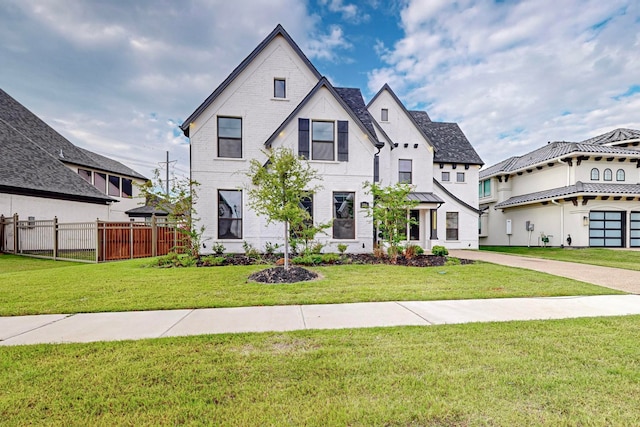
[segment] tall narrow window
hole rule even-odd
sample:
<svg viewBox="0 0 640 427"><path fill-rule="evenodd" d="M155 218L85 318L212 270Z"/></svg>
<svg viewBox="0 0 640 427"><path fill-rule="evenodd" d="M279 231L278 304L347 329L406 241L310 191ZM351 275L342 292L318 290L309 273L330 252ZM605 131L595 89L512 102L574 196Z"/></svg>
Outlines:
<svg viewBox="0 0 640 427"><path fill-rule="evenodd" d="M274 98L286 98L286 84L285 79L280 79L276 78L275 80L274 78Z"/></svg>
<svg viewBox="0 0 640 427"><path fill-rule="evenodd" d="M463 172L457 172L456 176L457 182L465 182L465 173Z"/></svg>
<svg viewBox="0 0 640 427"><path fill-rule="evenodd" d="M242 158L242 118L222 117L218 117L218 157L231 158Z"/></svg>
<svg viewBox="0 0 640 427"><path fill-rule="evenodd" d="M616 173L616 180L619 181L625 181L625 171L622 169L618 169Z"/></svg>
<svg viewBox="0 0 640 427"><path fill-rule="evenodd" d="M389 120L388 113L388 109L383 109L385 108L381 109L381 121L385 122Z"/></svg>
<svg viewBox="0 0 640 427"><path fill-rule="evenodd" d="M400 159L399 162L399 183L405 183L412 184L412 160L408 160Z"/></svg>
<svg viewBox="0 0 640 427"><path fill-rule="evenodd" d="M218 190L218 209L219 213L218 224L218 239L242 239L242 191L238 190Z"/></svg>
<svg viewBox="0 0 640 427"><path fill-rule="evenodd" d="M106 174L97 172L93 175L95 180L94 185L101 193L106 194L107 188L106 184L107 176Z"/></svg>
<svg viewBox="0 0 640 427"><path fill-rule="evenodd" d="M599 170L600 169L594 168L592 169L591 170L590 178L592 181L596 181L600 179L600 175Z"/></svg>
<svg viewBox="0 0 640 427"><path fill-rule="evenodd" d="M606 181L612 181L612 170L607 168L607 169L604 170L603 175L603 180Z"/></svg>
<svg viewBox="0 0 640 427"><path fill-rule="evenodd" d="M111 175L109 175L108 189L108 193L110 196L114 196L119 197L120 195L120 177Z"/></svg>
<svg viewBox="0 0 640 427"><path fill-rule="evenodd" d="M333 192L333 238L338 239L355 239L355 228L354 205L355 193L351 192Z"/></svg>
<svg viewBox="0 0 640 427"><path fill-rule="evenodd" d="M410 240L416 241L420 239L420 210L410 210L410 217L412 221L409 227L409 236Z"/></svg>
<svg viewBox="0 0 640 427"><path fill-rule="evenodd" d="M335 159L334 136L334 123L326 121L312 121L312 160L328 160L332 161Z"/></svg>
<svg viewBox="0 0 640 427"><path fill-rule="evenodd" d="M78 169L78 174L86 181L91 184L92 184L92 171L83 169Z"/></svg>
<svg viewBox="0 0 640 427"><path fill-rule="evenodd" d="M458 240L458 212L446 212L446 240Z"/></svg>
<svg viewBox="0 0 640 427"><path fill-rule="evenodd" d="M131 179L123 178L122 179L122 197L125 198L131 198L133 193L132 192L133 188Z"/></svg>

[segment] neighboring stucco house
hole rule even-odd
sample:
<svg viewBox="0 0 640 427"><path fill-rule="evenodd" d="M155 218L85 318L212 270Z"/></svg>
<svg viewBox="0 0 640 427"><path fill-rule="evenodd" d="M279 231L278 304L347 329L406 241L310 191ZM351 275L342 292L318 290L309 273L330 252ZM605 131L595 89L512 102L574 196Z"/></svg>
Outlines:
<svg viewBox="0 0 640 427"><path fill-rule="evenodd" d="M483 212L480 222L480 245L487 245L606 247L640 247L640 136L640 131L629 129L618 129L581 142L553 142L524 155L512 157L480 171L479 200Z"/></svg>
<svg viewBox="0 0 640 427"><path fill-rule="evenodd" d="M23 220L31 218L37 220L52 219L56 215L61 222L71 222L103 220L118 221L129 221L130 217L125 211L139 207L138 189L134 183L143 183L148 179L119 162L87 150L77 147L36 116L24 106L0 89L0 213L6 217L16 214Z"/></svg>
<svg viewBox="0 0 640 427"><path fill-rule="evenodd" d="M374 202L365 191L364 182L380 181L384 185L402 180L416 186L411 197L421 202L413 214L421 223L408 232L413 241L427 249L438 243L450 247L477 247L478 202L476 189L481 161L456 124L432 123L425 112L408 112L387 85L367 106L359 89L335 87L321 75L280 24L256 48L185 121L180 128L190 138L191 178L200 183L196 208L201 224L205 226L204 241L220 241L230 252L241 252L244 241L261 250L268 243L282 243L283 228L279 225L267 225L265 217L259 217L247 207L248 170L251 158L265 163L269 149L286 146L308 160L323 178L319 183L322 187L305 206L318 224L333 220L333 227L318 239L334 252L338 244L347 244L349 252L372 252L375 240L373 226L363 207ZM443 182L441 172L456 169L465 176L457 183L455 173ZM383 109L390 113L384 117L379 115Z"/></svg>

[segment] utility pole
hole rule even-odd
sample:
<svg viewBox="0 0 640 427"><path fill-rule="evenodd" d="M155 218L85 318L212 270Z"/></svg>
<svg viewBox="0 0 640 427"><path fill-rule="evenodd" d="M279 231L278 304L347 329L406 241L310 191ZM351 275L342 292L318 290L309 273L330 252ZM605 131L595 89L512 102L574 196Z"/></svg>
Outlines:
<svg viewBox="0 0 640 427"><path fill-rule="evenodd" d="M166 160L167 161L158 163L161 165L165 165L166 173L165 183L166 189L166 195L167 199L169 199L170 193L170 181L169 164L175 162L175 160L170 162L169 155L169 151L166 151Z"/></svg>

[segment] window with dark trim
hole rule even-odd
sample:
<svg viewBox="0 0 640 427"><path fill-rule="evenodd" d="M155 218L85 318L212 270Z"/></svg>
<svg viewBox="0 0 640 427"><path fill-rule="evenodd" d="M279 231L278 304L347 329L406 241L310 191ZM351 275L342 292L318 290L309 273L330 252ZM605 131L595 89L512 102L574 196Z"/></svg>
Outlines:
<svg viewBox="0 0 640 427"><path fill-rule="evenodd" d="M338 239L355 239L355 227L354 206L355 192L333 192L333 238Z"/></svg>
<svg viewBox="0 0 640 427"><path fill-rule="evenodd" d="M291 236L295 238L304 238L303 232L309 227L313 226L313 196L308 196L304 197L300 200L299 207L305 211L308 215L301 225L292 225L290 231Z"/></svg>
<svg viewBox="0 0 640 427"><path fill-rule="evenodd" d="M446 212L446 240L458 240L458 212Z"/></svg>
<svg viewBox="0 0 640 427"><path fill-rule="evenodd" d="M416 241L420 239L420 210L410 210L410 217L412 222L409 226L409 240Z"/></svg>
<svg viewBox="0 0 640 427"><path fill-rule="evenodd" d="M280 79L276 78L275 80L274 78L274 98L286 98L286 84L285 79Z"/></svg>
<svg viewBox="0 0 640 427"><path fill-rule="evenodd" d="M612 176L612 170L607 168L607 169L604 170L603 175L603 180L606 181L612 181L613 177Z"/></svg>
<svg viewBox="0 0 640 427"><path fill-rule="evenodd" d="M133 194L132 192L133 190L132 179L122 178L122 197L125 198L131 198Z"/></svg>
<svg viewBox="0 0 640 427"><path fill-rule="evenodd" d="M382 110L381 108L381 121L385 122L389 120L388 113L388 109L383 108Z"/></svg>
<svg viewBox="0 0 640 427"><path fill-rule="evenodd" d="M444 182L449 182L450 180L450 173L448 172L442 172L441 175L441 180Z"/></svg>
<svg viewBox="0 0 640 427"><path fill-rule="evenodd" d="M600 178L600 174L599 169L595 168L593 168L592 170L591 168L590 179L594 181L598 181Z"/></svg>
<svg viewBox="0 0 640 427"><path fill-rule="evenodd" d="M218 239L242 239L242 190L218 190L218 210L219 214L218 221Z"/></svg>
<svg viewBox="0 0 640 427"><path fill-rule="evenodd" d="M107 190L107 184L106 186L107 179L107 175L103 173L96 172L94 175L94 185L98 190L104 194L106 194Z"/></svg>
<svg viewBox="0 0 640 427"><path fill-rule="evenodd" d="M312 160L326 160L333 161L335 157L334 130L334 122L328 121L312 121Z"/></svg>
<svg viewBox="0 0 640 427"><path fill-rule="evenodd" d="M490 178L485 180L479 182L479 196L480 198L487 197L491 196L491 182Z"/></svg>
<svg viewBox="0 0 640 427"><path fill-rule="evenodd" d="M463 172L457 172L456 176L457 182L465 182L465 173Z"/></svg>
<svg viewBox="0 0 640 427"><path fill-rule="evenodd" d="M412 184L412 160L403 159L399 159L399 183L405 183Z"/></svg>
<svg viewBox="0 0 640 427"><path fill-rule="evenodd" d="M92 171L83 169L78 169L78 174L86 181L91 184L92 184Z"/></svg>
<svg viewBox="0 0 640 427"><path fill-rule="evenodd" d="M619 181L625 181L625 171L622 169L618 169L616 173L616 180Z"/></svg>
<svg viewBox="0 0 640 427"><path fill-rule="evenodd" d="M227 158L242 158L242 118L224 117L219 116L217 119L218 131L218 157Z"/></svg>
<svg viewBox="0 0 640 427"><path fill-rule="evenodd" d="M120 197L120 177L118 176L109 175L108 186L108 193L111 197L112 196Z"/></svg>

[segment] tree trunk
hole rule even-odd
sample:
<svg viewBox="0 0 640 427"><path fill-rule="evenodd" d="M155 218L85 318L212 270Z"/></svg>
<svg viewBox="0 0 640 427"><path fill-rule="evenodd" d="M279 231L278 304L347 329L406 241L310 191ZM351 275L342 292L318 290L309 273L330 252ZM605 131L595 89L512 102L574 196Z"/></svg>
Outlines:
<svg viewBox="0 0 640 427"><path fill-rule="evenodd" d="M285 220L284 226L285 224L284 240L285 244L284 255L284 266L285 270L289 270L289 241L288 237L289 233L289 222Z"/></svg>

